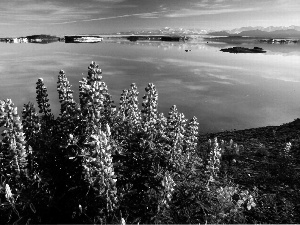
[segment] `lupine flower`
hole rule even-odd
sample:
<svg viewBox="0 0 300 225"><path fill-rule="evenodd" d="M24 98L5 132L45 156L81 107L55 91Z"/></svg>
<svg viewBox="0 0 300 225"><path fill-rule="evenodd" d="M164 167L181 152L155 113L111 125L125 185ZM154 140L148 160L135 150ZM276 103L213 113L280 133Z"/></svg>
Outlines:
<svg viewBox="0 0 300 225"><path fill-rule="evenodd" d="M190 121L187 126L186 131L184 135L186 137L184 137L186 148L186 152L188 152L195 153L196 151L197 144L198 140L198 128L199 124L196 117L193 117Z"/></svg>
<svg viewBox="0 0 300 225"><path fill-rule="evenodd" d="M121 218L121 225L126 225L126 222L124 218Z"/></svg>
<svg viewBox="0 0 300 225"><path fill-rule="evenodd" d="M143 98L144 100L142 104L142 112L141 110L142 115L143 127L144 131L150 134L154 132L155 132L155 126L157 123L157 116L158 116L157 112L158 102L157 104L158 98L158 94L154 85L155 84L149 83L147 87L146 88L145 87L146 93Z"/></svg>
<svg viewBox="0 0 300 225"><path fill-rule="evenodd" d="M89 156L85 157L84 161L85 175L85 179L95 188L99 191L99 195L105 199L106 203L106 208L109 213L116 207L117 199L116 195L117 193L116 184L116 180L114 176L114 172L111 154L111 147L108 140L109 136L107 136L105 132L99 130L94 132L90 137L89 144L90 144L86 151L89 152ZM101 190L105 191L103 194Z"/></svg>
<svg viewBox="0 0 300 225"><path fill-rule="evenodd" d="M3 139L0 143L3 147L2 153L0 159L3 163L2 168L1 166L0 171L3 171L3 174L8 174L15 178L20 177L21 173L25 175L26 174L27 160L27 155L25 147L25 136L23 132L23 127L19 117L17 113L17 109L9 98L5 101L0 101L0 124L5 124L3 125L6 129L2 132Z"/></svg>
<svg viewBox="0 0 300 225"><path fill-rule="evenodd" d="M12 195L12 193L9 185L7 183L5 186L5 196L8 201L11 201Z"/></svg>
<svg viewBox="0 0 300 225"><path fill-rule="evenodd" d="M292 146L291 142L287 142L285 145L284 149L283 150L282 152L281 150L281 155L285 157L286 158L290 158L291 156L291 150Z"/></svg>
<svg viewBox="0 0 300 225"><path fill-rule="evenodd" d="M46 86L44 85L43 80L42 78L39 78L37 83L36 89L37 97L36 97L39 109L39 113L42 113L43 115L43 116L47 117L50 115L51 111L48 97L47 90Z"/></svg>
<svg viewBox="0 0 300 225"><path fill-rule="evenodd" d="M164 197L162 201L162 203L168 207L167 201L171 201L172 196L172 192L174 191L175 184L176 185L169 173L166 173L162 181L162 186L163 186L165 190L164 191Z"/></svg>
<svg viewBox="0 0 300 225"><path fill-rule="evenodd" d="M206 168L206 173L210 178L208 181L207 186L208 187L211 181L211 177L213 178L213 181L217 176L218 178L218 174L221 164L221 157L222 157L221 153L221 149L219 146L219 144L217 138L214 138L214 142L213 143L210 139L209 142L209 151L208 162Z"/></svg>

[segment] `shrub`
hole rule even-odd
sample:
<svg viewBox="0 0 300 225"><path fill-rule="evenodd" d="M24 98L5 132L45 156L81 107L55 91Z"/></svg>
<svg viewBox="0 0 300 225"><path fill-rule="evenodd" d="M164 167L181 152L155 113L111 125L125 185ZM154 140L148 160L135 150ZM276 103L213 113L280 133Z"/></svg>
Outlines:
<svg viewBox="0 0 300 225"><path fill-rule="evenodd" d="M158 92L153 84L148 84L143 100L142 109L138 107L138 93L136 85L132 84L130 89L122 91L119 108L115 106L106 84L102 81L101 70L93 61L88 68L88 75L79 82L79 104L74 101L71 86L63 70L58 75L57 89L61 106L59 115L56 119L51 111L46 87L42 78L38 79L36 88L38 113L32 103L25 104L22 113L22 124L11 100L0 101L0 125L4 127L0 147L1 151L0 184L1 213L4 223L14 222L27 223L115 223L123 222L132 223L188 223L245 222L244 212L245 208L254 207L252 195L248 192L222 178L219 174L222 147L216 139L209 144L207 154L199 152L198 139L198 124L196 116L188 121L182 113L178 112L176 106L172 106L167 117L158 113ZM237 150L231 143L230 148Z"/></svg>

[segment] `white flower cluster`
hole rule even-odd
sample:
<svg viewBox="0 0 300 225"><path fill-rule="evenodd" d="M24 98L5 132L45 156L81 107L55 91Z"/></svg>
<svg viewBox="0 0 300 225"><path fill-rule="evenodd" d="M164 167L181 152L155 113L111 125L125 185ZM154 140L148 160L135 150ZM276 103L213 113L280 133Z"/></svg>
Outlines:
<svg viewBox="0 0 300 225"><path fill-rule="evenodd" d="M253 195L247 190L240 190L238 186L234 187L235 186L226 186L225 188L221 187L216 190L219 210L218 212L218 216L223 219L231 217L233 217L239 213L240 213L245 209L250 210L256 206Z"/></svg>
<svg viewBox="0 0 300 225"><path fill-rule="evenodd" d="M162 203L168 207L167 201L171 201L172 195L173 190L174 192L174 188L176 185L174 181L170 175L169 173L166 173L162 181L162 185L165 189L164 193L165 197L162 202Z"/></svg>
<svg viewBox="0 0 300 225"><path fill-rule="evenodd" d="M5 196L8 202L13 203L14 200L13 197L10 186L7 184L5 186Z"/></svg>
<svg viewBox="0 0 300 225"><path fill-rule="evenodd" d="M210 182L214 182L215 178L218 177L218 173L220 169L221 163L220 164L222 155L221 153L221 149L219 146L219 144L217 138L216 139L215 137L213 142L209 139L208 143L209 147L209 155L208 162L206 168L206 172L209 176L209 178L207 186L209 186Z"/></svg>
<svg viewBox="0 0 300 225"><path fill-rule="evenodd" d="M280 150L280 155L283 157L287 158L291 158L292 157L291 152L292 145L291 142L287 142L285 146L281 152Z"/></svg>

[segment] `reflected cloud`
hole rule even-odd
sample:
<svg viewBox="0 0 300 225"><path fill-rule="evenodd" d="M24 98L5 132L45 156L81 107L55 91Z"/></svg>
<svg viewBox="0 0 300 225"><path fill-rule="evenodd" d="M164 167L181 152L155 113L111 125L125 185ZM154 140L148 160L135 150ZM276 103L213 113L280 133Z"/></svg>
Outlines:
<svg viewBox="0 0 300 225"><path fill-rule="evenodd" d="M225 70L223 69L232 70L245 70L245 68L234 66L222 65L205 62L199 62L184 60L169 58L168 59L164 59L163 61L169 63L179 66L188 67L194 66L195 67L208 67L216 69L220 69Z"/></svg>
<svg viewBox="0 0 300 225"><path fill-rule="evenodd" d="M192 83L188 81L184 81L180 79L169 78L166 80L161 81L156 85L162 89L171 91L175 91L176 90L176 86L179 86L181 90L188 89L194 91L209 91L210 85L208 84L199 84L197 85ZM173 88L170 88L171 87Z"/></svg>
<svg viewBox="0 0 300 225"><path fill-rule="evenodd" d="M209 89L209 85L190 85L186 84L185 87L191 90L196 91L208 91Z"/></svg>
<svg viewBox="0 0 300 225"><path fill-rule="evenodd" d="M93 0L94 2L107 3L115 3L113 4L125 2L127 0Z"/></svg>
<svg viewBox="0 0 300 225"><path fill-rule="evenodd" d="M273 76L275 75L272 76L264 75L262 77L267 79L271 79L276 80L287 82L300 83L300 80L295 78L290 77L286 77L279 75L275 76L277 75Z"/></svg>
<svg viewBox="0 0 300 225"><path fill-rule="evenodd" d="M87 44L70 44L56 43L52 45L2 45L0 68L1 78L4 82L0 83L1 98L11 98L20 107L29 100L35 103L35 84L38 77L43 77L49 93L50 105L59 111L58 95L56 89L57 76L60 69L64 70L73 87L74 97L78 99L78 82L82 77L86 76L88 64L93 60L99 65L103 72L103 77L117 105L120 98L121 90L130 88L130 83L136 82L140 93L140 100L144 93L144 87L150 82L154 82L159 93L159 104L160 110L167 111L172 104L176 104L188 117L195 116L200 118L202 129L219 129L240 128L252 126L261 126L270 121L281 121L285 122L294 117L299 94L297 86L300 81L297 75L300 70L298 56L284 57L268 55L241 55L223 54L210 47L205 50L192 49L188 54L184 52L185 46L174 44L166 53L154 45L149 47L131 46L121 46L115 43ZM264 106L269 107L270 111L265 111ZM163 43L167 46L171 44Z"/></svg>
<svg viewBox="0 0 300 225"><path fill-rule="evenodd" d="M119 70L112 70L110 69L109 71L105 71L103 72L103 76L123 76L127 75L127 73L123 71Z"/></svg>
<svg viewBox="0 0 300 225"><path fill-rule="evenodd" d="M229 85L234 85L234 84L229 82L223 81L212 81L212 82L220 84Z"/></svg>
<svg viewBox="0 0 300 225"><path fill-rule="evenodd" d="M221 74L223 75L218 75L210 73L207 73L208 76L222 80L229 80L229 81L222 81L218 81L220 84L229 84L233 85L233 83L229 82L230 81L234 81L233 82L241 84L249 84L249 83L241 79L232 78L230 75L224 75L224 73ZM216 82L216 81L212 81L215 82Z"/></svg>

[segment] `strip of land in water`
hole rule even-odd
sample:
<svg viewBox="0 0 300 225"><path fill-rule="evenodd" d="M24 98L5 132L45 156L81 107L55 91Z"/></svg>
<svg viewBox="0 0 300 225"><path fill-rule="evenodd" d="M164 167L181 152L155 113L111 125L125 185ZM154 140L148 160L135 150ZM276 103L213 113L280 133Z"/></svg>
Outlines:
<svg viewBox="0 0 300 225"><path fill-rule="evenodd" d="M15 43L44 43L59 42L57 41L68 43L96 43L101 42L105 40L114 40L121 39L131 41L133 42L138 41L157 41L176 42L185 41L190 38L186 36L174 35L67 35L63 37L59 37L48 35L32 35L24 37L19 37L11 38L13 37L0 38L0 42Z"/></svg>
<svg viewBox="0 0 300 225"><path fill-rule="evenodd" d="M253 43L259 43L278 44L300 44L300 43L299 39L285 38L276 39L272 38L253 37L235 36L216 36L218 37L212 36L214 37L205 37L204 39L207 43L214 42L219 42L231 44Z"/></svg>

